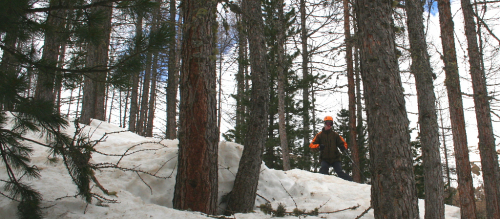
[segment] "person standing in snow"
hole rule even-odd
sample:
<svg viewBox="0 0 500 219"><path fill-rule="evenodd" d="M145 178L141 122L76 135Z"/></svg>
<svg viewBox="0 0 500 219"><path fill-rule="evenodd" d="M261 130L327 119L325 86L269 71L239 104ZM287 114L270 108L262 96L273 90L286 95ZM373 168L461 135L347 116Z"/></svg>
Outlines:
<svg viewBox="0 0 500 219"><path fill-rule="evenodd" d="M325 125L321 132L316 135L312 141L309 146L311 150L315 152L320 151L320 160L321 166L319 172L322 174L328 175L330 166L331 168L332 166L339 177L345 180L352 181L352 178L346 173L342 170L341 159L341 152L344 153L347 148L347 144L343 138L336 132L332 130L333 121L333 117L327 115L324 119Z"/></svg>

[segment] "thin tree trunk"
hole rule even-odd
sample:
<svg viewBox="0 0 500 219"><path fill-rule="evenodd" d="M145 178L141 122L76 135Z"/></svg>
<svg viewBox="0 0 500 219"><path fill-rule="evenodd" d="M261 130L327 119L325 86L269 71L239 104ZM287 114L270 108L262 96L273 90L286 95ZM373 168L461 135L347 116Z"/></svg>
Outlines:
<svg viewBox="0 0 500 219"><path fill-rule="evenodd" d="M130 103L129 127L129 131L134 132L136 132L137 128L137 116L139 112L138 98L139 80L140 72L134 72L132 76L132 81ZM143 19L141 15L138 15L136 25L136 35L135 52L138 53L141 51L142 31Z"/></svg>
<svg viewBox="0 0 500 219"><path fill-rule="evenodd" d="M222 48L219 52L219 72L217 80L218 88L217 112L217 127L219 127L218 132L219 137L220 135L220 131L222 112L221 114L222 91L222 75L223 59L223 55Z"/></svg>
<svg viewBox="0 0 500 219"><path fill-rule="evenodd" d="M169 44L168 63L168 75L166 92L167 110L167 114L166 137L169 139L173 139L177 138L177 124L176 120L177 104L178 78L179 77L178 62L176 43L175 36ZM175 1L170 1L170 10L169 8L170 16L169 20L170 24L170 30L172 33L176 33L176 6Z"/></svg>
<svg viewBox="0 0 500 219"><path fill-rule="evenodd" d="M423 2L416 0L406 0L407 25L410 43L410 49L412 60L411 71L415 77L417 93L419 115L420 133L420 137L422 145L422 152L424 171L425 211L425 219L437 219L444 218L444 187L443 183L439 139L439 131L436 108L436 99L434 91L433 78L433 74L429 59L425 37L423 19Z"/></svg>
<svg viewBox="0 0 500 219"><path fill-rule="evenodd" d="M154 122L156 105L156 84L157 80L158 64L158 57L159 53L157 51L154 56L152 70L152 77L151 84L150 97L148 111L149 109L148 116L146 130L146 137L152 137L153 135Z"/></svg>
<svg viewBox="0 0 500 219"><path fill-rule="evenodd" d="M306 24L306 0L300 0L300 6L301 32L302 58L302 76L304 81L305 81L303 89L303 98L302 96L303 104L303 120L304 128L303 126L304 132L304 148L309 151L308 147L310 140L309 136L310 130L310 125L309 110L310 106L309 95L309 88L311 84L309 80L310 77L308 71L309 56L308 47L308 36Z"/></svg>
<svg viewBox="0 0 500 219"><path fill-rule="evenodd" d="M470 67L470 73L472 81L474 97L476 119L478 128L479 148L481 159L481 164L483 175L484 190L486 202L487 218L494 219L500 219L500 194L499 169L498 156L495 149L496 148L494 135L492 125L490 110L491 110L489 101L491 97L488 94L484 69L481 66L482 55L479 51L475 20L474 19L474 12L470 0L461 0L461 4L464 18L465 27L465 31L468 47L468 55Z"/></svg>
<svg viewBox="0 0 500 219"><path fill-rule="evenodd" d="M83 89L83 85L84 84L80 83L78 91L77 101L77 105L75 113L75 118L78 118L79 117L80 107L80 100L84 98L81 95Z"/></svg>
<svg viewBox="0 0 500 219"><path fill-rule="evenodd" d="M450 188L451 184L451 180L449 162L448 155L448 151L446 143L445 129L444 126L442 111L443 110L440 105L439 109L440 111L440 120L441 130L443 145L444 155L445 159L446 175L447 182L445 186L445 193L446 191L445 197L445 201L444 199L445 204L447 204L451 205L453 203L449 202L448 204L447 200L451 200L450 199L452 196L453 195Z"/></svg>
<svg viewBox="0 0 500 219"><path fill-rule="evenodd" d="M81 123L90 124L91 118L102 120L105 121L105 104L106 88L105 83L107 75L108 50L110 41L112 10L112 3L107 3L102 6L97 6L92 9L92 14L101 14L106 18L101 22L94 23L92 22L88 24L90 29L97 28L102 34L99 38L99 40L89 42L87 45L87 50L88 52L86 62L86 66L89 71L85 78L84 93L82 103L82 114L80 120ZM100 2L106 0L95 0L92 2Z"/></svg>
<svg viewBox="0 0 500 219"><path fill-rule="evenodd" d="M152 51L148 51L146 61L146 65L144 76L141 101L139 115L139 119L136 126L137 130L136 130L139 135L145 136L146 121L147 117L149 101L148 102L149 97L149 93L151 77L152 59L153 53Z"/></svg>
<svg viewBox="0 0 500 219"><path fill-rule="evenodd" d="M284 57L285 55L285 32L284 28L285 24L284 12L283 10L284 4L283 0L278 0L277 4L278 10L278 16L279 18L276 23L277 28L277 60L278 82L278 103L279 129L280 143L282 151L283 167L284 171L290 170L290 164L287 133L286 129L285 108L285 90L286 82Z"/></svg>
<svg viewBox="0 0 500 219"><path fill-rule="evenodd" d="M460 202L461 218L476 219L476 210L474 198L474 193L468 147L463 108L456 53L455 49L454 28L451 12L450 0L438 0L439 17L440 23L442 44L443 48L444 68L446 77L445 84L447 88L451 123L452 129L458 180L458 190L460 198Z"/></svg>
<svg viewBox="0 0 500 219"><path fill-rule="evenodd" d="M56 99L56 108L59 114L60 112L61 103L62 95L62 88L63 74L60 70L56 72L55 82L55 86L54 90L58 93L53 94L55 95L54 99ZM58 68L61 69L64 67L64 62L66 50L66 44L67 43L63 42L60 45L60 53L58 61Z"/></svg>
<svg viewBox="0 0 500 219"><path fill-rule="evenodd" d="M122 103L123 99L122 98L122 92L123 91L119 90L119 127L125 127L122 125L124 125L122 117L122 105L123 107Z"/></svg>
<svg viewBox="0 0 500 219"><path fill-rule="evenodd" d="M268 81L269 73L266 67L266 51L262 13L260 0L243 0L242 6L243 15L243 19L248 31L250 54L250 62L252 71L251 75L252 81L252 104L250 107L250 119L248 122L248 130L244 148L235 180L233 189L230 195L226 213L231 214L235 212L248 212L253 211L262 160L262 154L265 147L267 126L267 118L269 106L269 86Z"/></svg>
<svg viewBox="0 0 500 219"><path fill-rule="evenodd" d="M128 106L128 102L131 91L130 93L130 89L127 89L127 92L125 98L125 102L124 107L125 107L123 115L123 122L122 127L125 128L126 126L126 121Z"/></svg>
<svg viewBox="0 0 500 219"><path fill-rule="evenodd" d="M352 46L352 42L350 30L350 9L348 0L343 0L344 14L344 26L346 49L346 57L347 71L348 85L349 107L349 121L350 141L349 143L355 167L356 166L360 167L359 156L359 152L357 143L356 112L356 106L355 85L354 76ZM354 181L360 183L361 179L359 168L353 168L352 171Z"/></svg>
<svg viewBox="0 0 500 219"><path fill-rule="evenodd" d="M243 144L244 138L243 133L243 129L245 122L245 113L246 111L244 101L246 98L245 92L246 88L245 71L248 65L247 55L246 51L247 47L247 42L246 29L243 23L241 14L238 14L237 17L238 21L237 25L238 35L238 71L236 75L237 90L236 99L236 110L235 139L234 139L236 143Z"/></svg>
<svg viewBox="0 0 500 219"><path fill-rule="evenodd" d="M73 99L73 93L74 89L71 89L70 94L68 105L68 108L67 112L66 117L69 117L70 113L70 111Z"/></svg>
<svg viewBox="0 0 500 219"><path fill-rule="evenodd" d="M409 123L405 106L402 84L398 67L398 63L395 52L395 36L392 28L393 22L392 17L393 9L390 2L381 0L359 0L356 6L359 31L362 44L361 51L362 71L367 113L370 149L370 156L372 172L371 203L373 207L375 218L398 218L419 219L418 205L410 146L410 139L408 127Z"/></svg>
<svg viewBox="0 0 500 219"><path fill-rule="evenodd" d="M363 115L362 98L363 100L361 89L361 79L359 65L359 50L356 45L355 47L354 60L355 65L356 87L356 106L357 114L356 112L357 120L357 128L356 126L358 136L357 137L357 141L358 149L359 151L361 145L364 145L365 141L363 125ZM366 162L366 150L364 150L363 153L358 153L359 158L360 160L359 164L360 174L362 176L364 176L365 169L363 163L362 165L362 161ZM367 180L366 177L362 177L362 181ZM355 27L355 32L357 32L356 28Z"/></svg>
<svg viewBox="0 0 500 219"><path fill-rule="evenodd" d="M218 197L218 145L216 103L216 65L214 57L216 34L216 22L217 0L185 0L182 2L183 8L183 29L181 90L179 141L178 166L173 203L174 208L195 211L199 211L209 214L217 213Z"/></svg>
<svg viewBox="0 0 500 219"><path fill-rule="evenodd" d="M111 119L112 115L113 105L115 97L115 90L111 91L113 92L112 94L110 106L109 108L110 110L109 109L108 123L111 123Z"/></svg>

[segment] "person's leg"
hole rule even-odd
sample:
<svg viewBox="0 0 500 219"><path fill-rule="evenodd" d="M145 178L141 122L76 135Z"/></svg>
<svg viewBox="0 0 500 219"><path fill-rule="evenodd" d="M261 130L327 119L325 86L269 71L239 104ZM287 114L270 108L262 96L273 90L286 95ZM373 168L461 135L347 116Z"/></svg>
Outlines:
<svg viewBox="0 0 500 219"><path fill-rule="evenodd" d="M319 172L322 174L328 175L329 173L330 164L329 163L325 161L321 161L321 166Z"/></svg>
<svg viewBox="0 0 500 219"><path fill-rule="evenodd" d="M351 177L346 173L342 170L341 162L334 162L333 165L333 167L338 176L343 179L349 181L353 181Z"/></svg>

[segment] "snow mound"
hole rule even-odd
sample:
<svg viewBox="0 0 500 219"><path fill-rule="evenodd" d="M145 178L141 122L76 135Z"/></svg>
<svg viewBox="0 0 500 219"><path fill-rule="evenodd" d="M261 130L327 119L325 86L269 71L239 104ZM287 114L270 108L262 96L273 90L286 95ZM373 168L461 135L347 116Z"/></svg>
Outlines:
<svg viewBox="0 0 500 219"><path fill-rule="evenodd" d="M129 132L124 129L95 119L90 125L83 128L89 138L94 140L103 139L96 147L100 153L93 154L92 163L119 163L121 167L144 171L138 174L134 172L115 169L105 169L96 173L96 176L104 187L111 192L116 192L116 197L112 197L118 203L99 203L95 201L88 205L80 198L74 197L77 191L61 161L54 164L47 162L48 153L45 147L30 143L25 143L33 148L32 163L41 169L42 178L28 182L43 195L43 206L48 207L43 210L46 218L105 218L109 219L148 218L208 218L208 216L199 212L181 211L172 208L177 162L178 141L147 138ZM346 181L334 176L328 176L301 170L280 171L268 168L262 163L256 201L256 206L270 201L274 209L281 203L290 213L295 208L309 212L319 207L319 216L308 216L308 218L355 218L370 206L370 186ZM241 145L229 142L220 142L219 147L219 201L232 189L243 147ZM17 203L0 195L0 215L4 218L17 218L16 211ZM235 214L235 218L271 218L271 215L265 215L256 207L255 213ZM459 208L446 205L446 218L460 218ZM4 163L0 163L0 180L7 179ZM75 127L71 125L64 131L72 136L75 131ZM42 141L37 134L29 134L25 137ZM361 218L373 218L373 209ZM420 204L421 219L424 217L423 200ZM98 194L103 194L95 186L92 191ZM219 211L223 212L226 203L221 203ZM119 156L127 153L129 156ZM290 216L286 218L297 218Z"/></svg>

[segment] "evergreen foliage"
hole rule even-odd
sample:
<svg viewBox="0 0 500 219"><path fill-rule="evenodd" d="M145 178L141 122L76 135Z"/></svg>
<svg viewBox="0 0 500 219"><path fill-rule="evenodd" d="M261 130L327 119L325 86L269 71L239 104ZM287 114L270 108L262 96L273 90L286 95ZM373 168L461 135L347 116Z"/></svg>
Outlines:
<svg viewBox="0 0 500 219"><path fill-rule="evenodd" d="M41 194L23 181L23 178L31 179L40 177L40 170L35 166L30 165L30 155L32 152L32 148L22 142L28 140L22 136L29 132L38 132L45 136L48 142L56 143L60 134L58 130L67 125L66 121L59 115L55 112L52 104L48 102L35 100L31 98L26 98L20 95L26 87L26 81L23 75L10 74L5 72L0 72L0 105L4 107L9 106L15 112L10 112L3 110L0 111L0 153L2 162L5 166L8 177L8 180L2 180L4 185L3 189L8 194L0 193L2 195L19 202L18 209L19 218L42 218L41 209ZM13 120L13 125L9 127L10 120Z"/></svg>
<svg viewBox="0 0 500 219"><path fill-rule="evenodd" d="M366 127L364 126L362 127L358 127L358 140L362 138L362 141L357 142L359 150L359 156L360 167L356 167L348 156L352 156L352 154L348 155L342 156L342 166L345 172L352 176L352 168L360 168L361 174L362 182L370 182L370 172L369 165L370 163L368 155L368 145L366 137ZM349 144L350 140L349 119L349 111L346 109L341 109L337 114L337 116L334 122L333 129L343 137L345 141ZM350 145L347 146L350 148Z"/></svg>
<svg viewBox="0 0 500 219"><path fill-rule="evenodd" d="M112 201L104 197L93 194L91 188L95 183L105 194L109 194L99 183L93 173L100 166L89 163L98 141L92 141L82 133L83 129L78 126L78 120L74 121L77 130L72 137L60 131L69 124L58 112L58 107L49 101L36 100L28 95L33 77L32 73L43 72L52 65L35 54L36 49L32 42L31 48L26 47L28 39L34 41L46 30L54 28L42 19L52 9L40 7L27 0L18 1L0 1L0 28L2 59L0 70L0 149L1 161L5 166L8 179L0 181L4 184L1 195L19 203L18 212L20 218L42 218L42 195L27 183L26 180L40 178L40 169L30 164L32 149L27 142L41 145L47 147L51 154L48 160L53 163L61 159L78 190L77 195L83 198L87 203L91 203L93 198L103 201ZM60 74L61 83L65 88L74 89L81 85L84 74L95 73L95 69L86 66L86 43L99 41L105 36L100 32L88 27L90 23L104 22L103 13L90 13L93 4L82 0L67 0L56 6L69 12L64 19L66 23L64 31L58 33L64 41L58 42L67 47L66 54L58 54L67 58L56 69ZM173 33L164 25L159 25L156 31L150 31L146 34L139 54L131 52L123 52L105 68L109 73L105 81L122 89L128 86L130 74L140 68L143 63L141 54L149 50L160 50L171 40ZM122 1L117 7L125 10L148 12L151 7L159 5L155 2L143 0L144 1ZM44 139L43 143L24 137L28 133L39 133ZM127 51L126 45L120 50Z"/></svg>
<svg viewBox="0 0 500 219"><path fill-rule="evenodd" d="M415 177L417 192L417 197L420 199L425 199L425 192L424 175L424 171L422 153L422 146L419 137L418 136L416 140L411 142L411 146L413 161L414 159L413 166Z"/></svg>

